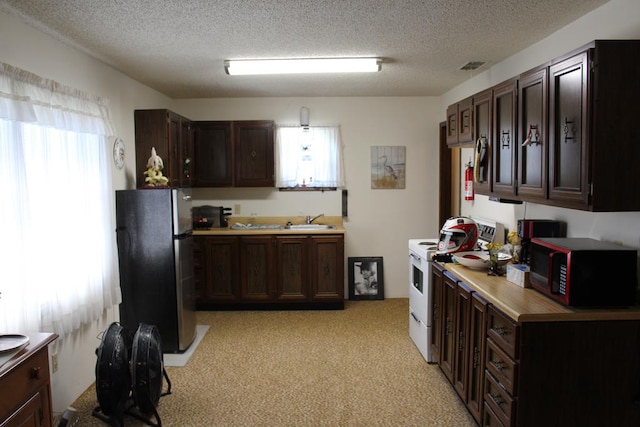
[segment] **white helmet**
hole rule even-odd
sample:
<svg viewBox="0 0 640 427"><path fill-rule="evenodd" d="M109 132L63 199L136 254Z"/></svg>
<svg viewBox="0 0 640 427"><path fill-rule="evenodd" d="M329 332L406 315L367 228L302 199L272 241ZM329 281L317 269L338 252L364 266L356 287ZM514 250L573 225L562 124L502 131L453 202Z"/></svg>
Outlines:
<svg viewBox="0 0 640 427"><path fill-rule="evenodd" d="M440 239L438 243L437 253L443 254L475 250L478 239L478 228L476 223L472 219L465 217L452 217L445 222L441 230Z"/></svg>

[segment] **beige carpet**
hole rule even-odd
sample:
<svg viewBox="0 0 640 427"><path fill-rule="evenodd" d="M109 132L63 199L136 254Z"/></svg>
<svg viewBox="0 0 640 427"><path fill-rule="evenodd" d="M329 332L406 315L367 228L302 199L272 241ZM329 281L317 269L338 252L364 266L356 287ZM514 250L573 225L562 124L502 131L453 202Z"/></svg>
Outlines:
<svg viewBox="0 0 640 427"><path fill-rule="evenodd" d="M172 386L172 394L161 397L158 410L163 426L472 426L476 425L438 367L425 362L408 336L408 299L388 299L383 301L347 301L345 311L276 311L198 312L197 323L211 327L185 367L166 367ZM98 405L92 385L73 405L80 413L80 426L104 426L108 424L91 416L91 411ZM136 426L145 424L125 415L125 425Z"/></svg>

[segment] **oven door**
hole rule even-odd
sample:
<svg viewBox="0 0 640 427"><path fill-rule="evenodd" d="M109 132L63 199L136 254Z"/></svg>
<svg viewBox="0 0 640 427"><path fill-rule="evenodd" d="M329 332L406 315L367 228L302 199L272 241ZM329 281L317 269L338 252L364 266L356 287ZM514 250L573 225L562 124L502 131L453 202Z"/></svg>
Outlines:
<svg viewBox="0 0 640 427"><path fill-rule="evenodd" d="M409 276L410 280L409 291L409 303L412 311L426 326L428 317L427 314L427 300L428 292L427 288L428 272L428 262L415 253L410 251L409 256Z"/></svg>

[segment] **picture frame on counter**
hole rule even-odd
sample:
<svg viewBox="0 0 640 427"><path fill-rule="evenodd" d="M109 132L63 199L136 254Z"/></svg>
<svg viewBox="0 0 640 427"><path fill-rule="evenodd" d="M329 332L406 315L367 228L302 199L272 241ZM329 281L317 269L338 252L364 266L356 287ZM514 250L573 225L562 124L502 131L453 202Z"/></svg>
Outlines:
<svg viewBox="0 0 640 427"><path fill-rule="evenodd" d="M384 285L383 262L383 257L348 257L349 297L350 300L384 300Z"/></svg>

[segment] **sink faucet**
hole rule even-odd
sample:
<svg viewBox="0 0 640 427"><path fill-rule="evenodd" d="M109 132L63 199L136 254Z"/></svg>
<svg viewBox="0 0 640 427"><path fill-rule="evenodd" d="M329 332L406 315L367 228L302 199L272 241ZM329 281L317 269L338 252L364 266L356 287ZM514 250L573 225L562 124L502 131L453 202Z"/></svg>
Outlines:
<svg viewBox="0 0 640 427"><path fill-rule="evenodd" d="M309 224L313 223L316 219L324 216L324 214L320 214L312 218L311 216L307 216L306 219L306 223Z"/></svg>

